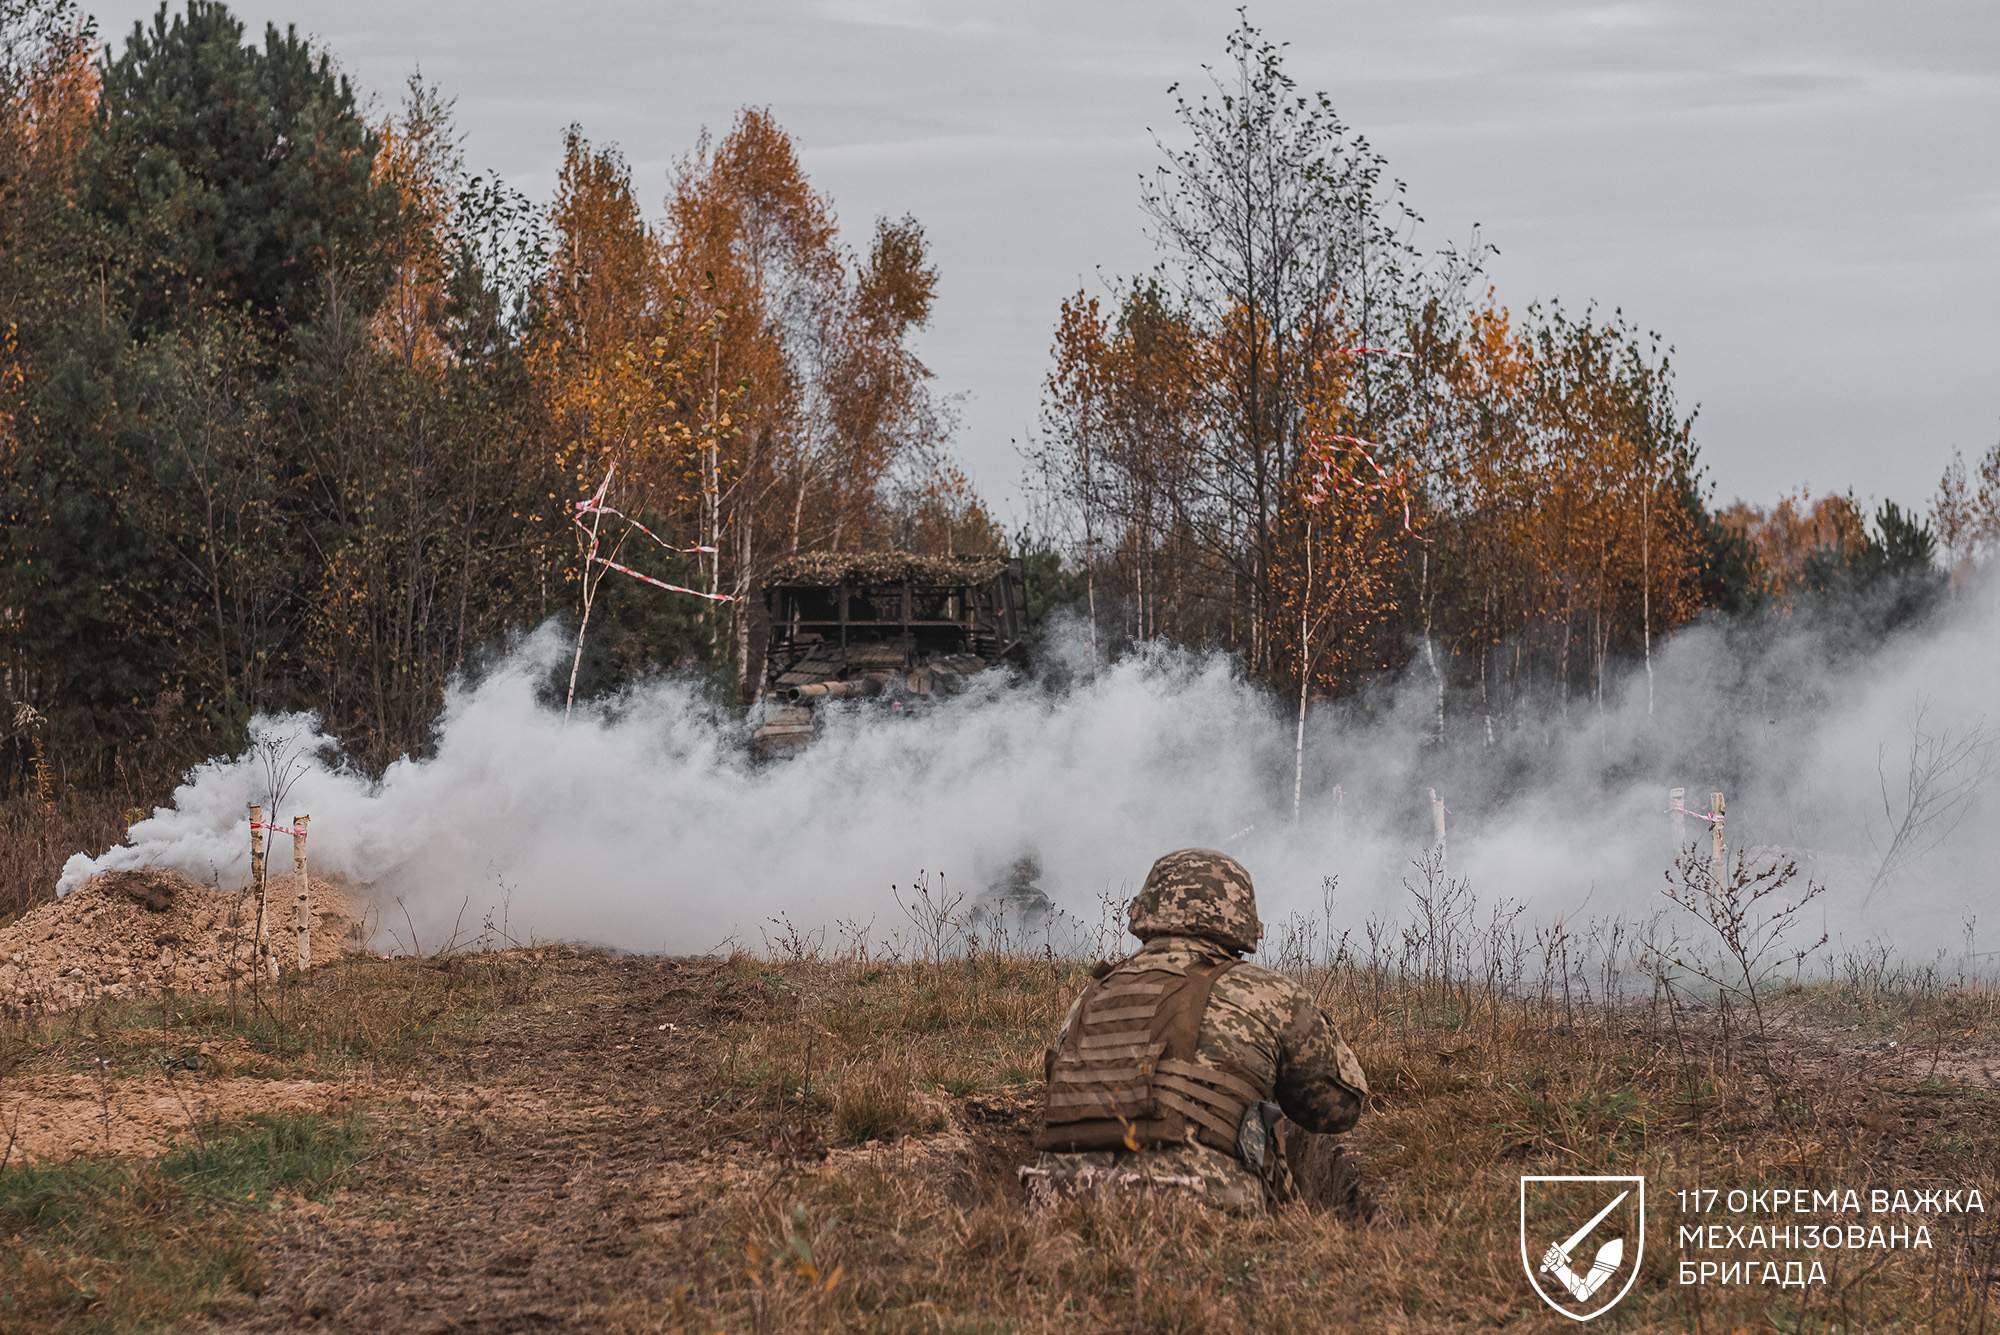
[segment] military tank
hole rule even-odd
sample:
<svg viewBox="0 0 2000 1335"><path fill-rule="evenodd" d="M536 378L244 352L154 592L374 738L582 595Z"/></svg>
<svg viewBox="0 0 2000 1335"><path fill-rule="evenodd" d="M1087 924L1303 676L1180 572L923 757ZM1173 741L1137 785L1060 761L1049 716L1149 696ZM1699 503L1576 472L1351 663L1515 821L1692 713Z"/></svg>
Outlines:
<svg viewBox="0 0 2000 1335"><path fill-rule="evenodd" d="M758 699L759 723L752 744L761 756L782 755L808 745L817 736L825 705L830 701L870 699L888 715L909 715L961 689L971 676L1005 662L1019 663L1023 657L1018 563L996 556L929 556L900 552L806 554L779 563L763 583L762 592L769 623L765 671Z"/></svg>

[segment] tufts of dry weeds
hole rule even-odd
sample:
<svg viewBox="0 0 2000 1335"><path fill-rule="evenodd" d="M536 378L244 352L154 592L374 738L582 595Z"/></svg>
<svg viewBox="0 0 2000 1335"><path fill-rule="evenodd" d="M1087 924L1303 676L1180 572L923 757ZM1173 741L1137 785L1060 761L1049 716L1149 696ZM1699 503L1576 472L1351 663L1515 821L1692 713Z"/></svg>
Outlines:
<svg viewBox="0 0 2000 1335"><path fill-rule="evenodd" d="M659 1264L678 1279L664 1300L632 1298L597 1310L607 1328L766 1330L1083 1330L1570 1329L1532 1294L1520 1259L1519 1180L1524 1175L1645 1175L1648 1240L1635 1286L1605 1324L1625 1330L1974 1331L1986 1329L2000 1234L1981 1214L1861 1220L1928 1226L1932 1247L1892 1251L1683 1251L1679 1226L1718 1219L1680 1213L1680 1192L1974 1190L2000 1201L2000 1142L1989 1131L2000 1104L2000 990L1963 969L1795 956L1781 977L1752 958L1745 990L1703 988L1661 964L1661 923L1521 926L1520 913L1420 869L1407 922L1370 922L1361 941L1295 921L1280 930L1277 960L1319 998L1358 1053L1374 1087L1369 1114L1347 1143L1380 1210L1368 1223L1299 1208L1247 1221L1167 1202L1072 1202L1042 1217L1023 1212L1012 1169L1028 1160L1040 1055L1085 976L1079 963L987 951L892 962L794 949L780 960L737 955L716 976L737 991L691 1081L712 1118L705 1131L774 1147L765 1176L658 1234ZM1820 1262L1826 1281L1803 1288L1678 1283L1679 1261ZM945 1126L931 1134L919 1110L934 1107ZM794 1147L833 1144L826 1159Z"/></svg>
<svg viewBox="0 0 2000 1335"><path fill-rule="evenodd" d="M1680 1259L1752 1259L1678 1250L1678 1190L1973 1188L2000 1200L2000 1147L1987 1129L2000 1103L1990 1081L1942 1080L1916 1036L1960 1023L1958 1053L1992 1052L1996 992L1971 985L1936 995L1806 984L1766 1000L1774 1042L1722 1025L1711 1000L1501 991L1466 975L1378 970L1348 961L1298 967L1358 1050L1376 1092L1352 1143L1381 1211L1371 1223L1298 1209L1248 1221L1171 1202L1072 1202L1042 1217L1023 1212L1011 1168L1025 1160L1036 1090L1023 1069L1052 1034L1082 972L1044 959L982 957L946 967L736 959L723 971L764 998L719 1032L731 1054L701 1071L702 1092L817 1128L833 1143L869 1141L865 1151L771 1164L767 1176L659 1235L660 1265L680 1279L665 1299L608 1304L595 1319L614 1329L759 1330L1246 1330L1571 1328L1530 1293L1519 1254L1518 1181L1523 1174L1645 1174L1649 1231L1638 1283L1607 1324L1626 1330L1984 1330L1998 1235L1979 1214L1928 1219L1934 1248L1890 1253L1770 1253L1825 1264L1827 1283L1804 1290L1678 1285ZM934 1093L955 1150L933 1155L892 1090L906 1080L909 1099ZM882 1115L859 1121L850 1102L856 1071Z"/></svg>
<svg viewBox="0 0 2000 1335"><path fill-rule="evenodd" d="M1907 968L1850 956L1787 974L1758 995L1761 1023L1743 1023L1743 1004L1646 965L1648 942L1616 923L1527 927L1446 883L1420 878L1407 922L1369 924L1359 941L1294 921L1278 931L1278 962L1314 991L1356 1048L1375 1088L1369 1112L1348 1142L1379 1210L1366 1222L1300 1208L1243 1220L1174 1201L1073 1201L1040 1216L1022 1209L1016 1169L1029 1160L1042 1052L1087 973L1081 961L968 944L885 959L858 948L829 956L805 941L772 957L660 961L566 951L344 962L257 997L158 998L102 1005L12 1036L0 1089L37 1071L137 1073L192 1041L218 1069L385 1074L408 1097L381 1105L357 1191L256 1233L257 1295L238 1294L218 1324L227 1330L513 1328L539 1324L608 1331L1570 1330L1532 1294L1520 1259L1518 1179L1525 1174L1645 1174L1648 1241L1633 1291L1601 1324L1630 1331L1980 1331L1986 1328L2000 1236L1982 1214L1927 1218L1933 1247L1894 1251L1701 1254L1679 1248L1679 1191L1973 1189L2000 1200L1998 991L1941 961ZM1679 1260L1821 1261L1827 1281L1807 1288L1680 1286Z"/></svg>
<svg viewBox="0 0 2000 1335"><path fill-rule="evenodd" d="M34 792L0 795L0 925L38 904L52 899L62 865L78 849L98 853L124 841L129 824L145 815L144 799L130 791L88 790L65 786L46 800Z"/></svg>

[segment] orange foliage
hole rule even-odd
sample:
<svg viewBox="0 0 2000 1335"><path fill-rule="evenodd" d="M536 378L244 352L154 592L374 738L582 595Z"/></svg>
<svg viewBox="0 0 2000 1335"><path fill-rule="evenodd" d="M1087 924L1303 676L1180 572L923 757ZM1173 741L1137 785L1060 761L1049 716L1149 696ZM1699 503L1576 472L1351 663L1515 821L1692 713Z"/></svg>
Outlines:
<svg viewBox="0 0 2000 1335"><path fill-rule="evenodd" d="M1400 661L1414 641L1444 690L1447 659L1487 681L1492 651L1505 641L1515 647L1513 671L1596 684L1611 652L1649 655L1652 639L1694 614L1702 563L1687 508L1688 424L1674 418L1664 362L1647 354L1624 326L1538 311L1525 331L1501 308L1473 311L1451 329L1427 309L1388 378L1344 349L1285 372L1302 416L1294 428L1267 432L1297 445L1250 450L1233 439L1250 428L1212 419L1199 383L1227 378L1253 331L1233 325L1211 336L1142 283L1114 314L1081 292L1062 306L1044 398L1044 438L1036 459L1043 493L1063 515L1093 581L1123 596L1127 627L1241 646L1253 670L1290 690L1333 695ZM1386 385L1415 406L1386 415L1379 405ZM1367 440L1368 421L1379 421L1380 444Z"/></svg>
<svg viewBox="0 0 2000 1335"><path fill-rule="evenodd" d="M1717 521L1746 539L1755 553L1758 575L1767 593L1783 603L1798 591L1809 558L1823 546L1853 554L1865 543L1864 518L1852 497L1830 494L1813 501L1804 490L1797 495L1783 497L1771 510L1740 501L1719 512Z"/></svg>
<svg viewBox="0 0 2000 1335"><path fill-rule="evenodd" d="M937 279L916 221L878 222L869 256L860 262L841 246L831 205L809 184L790 138L767 111L751 109L717 143L704 138L676 172L659 227L646 223L616 151L594 149L572 129L552 221L557 236L529 360L551 421L556 457L584 496L615 461L622 491L612 502L630 513L649 508L671 518L680 541L720 549L703 557L703 589L746 600L709 613L713 634L748 683L759 607L752 596L767 562L790 553L894 542L962 549L996 540L997 530L940 450L949 425L926 392L928 373L905 343L928 318Z"/></svg>
<svg viewBox="0 0 2000 1335"><path fill-rule="evenodd" d="M453 235L455 196L463 175L463 161L451 120L451 104L415 75L411 77L401 121L393 119L381 126L381 146L374 161L375 181L395 186L402 210L390 244L392 271L389 290L373 316L374 331L382 347L410 367L441 368L447 358L439 330L444 317L444 291Z"/></svg>
<svg viewBox="0 0 2000 1335"><path fill-rule="evenodd" d="M1059 510L1044 522L1069 526L1079 538L1093 609L1100 579L1121 602L1128 631L1137 640L1165 635L1192 642L1209 638L1235 614L1228 578L1205 561L1203 519L1187 501L1198 485L1197 437L1202 415L1196 397L1201 341L1185 312L1170 306L1157 285L1137 284L1114 317L1081 291L1062 304L1043 401L1043 439L1033 458L1042 493Z"/></svg>

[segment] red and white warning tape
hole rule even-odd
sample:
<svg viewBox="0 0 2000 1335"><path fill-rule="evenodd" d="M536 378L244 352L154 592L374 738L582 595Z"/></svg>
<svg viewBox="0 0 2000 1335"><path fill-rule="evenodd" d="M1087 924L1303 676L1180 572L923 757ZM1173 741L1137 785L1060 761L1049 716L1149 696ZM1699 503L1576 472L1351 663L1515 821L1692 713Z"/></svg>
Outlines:
<svg viewBox="0 0 2000 1335"><path fill-rule="evenodd" d="M1309 440L1307 447L1317 461L1304 501L1307 505L1317 506L1325 502L1329 495L1341 495L1343 477L1327 444L1331 441L1353 446L1377 476L1377 481L1364 481L1350 474L1344 476L1347 487L1357 491L1394 494L1401 499L1404 531L1421 541L1429 542L1413 530L1407 483L1400 470L1393 474L1375 458L1374 451L1384 448L1380 444L1349 435L1324 435Z"/></svg>
<svg viewBox="0 0 2000 1335"><path fill-rule="evenodd" d="M739 597L734 595L711 594L667 583L602 557L593 556L590 559L609 568L669 591L687 594L720 602L738 602L743 600Z"/></svg>
<svg viewBox="0 0 2000 1335"><path fill-rule="evenodd" d="M298 838L305 838L307 833L305 830L273 825L253 821L249 824L253 830L261 829L276 834L283 834Z"/></svg>
<svg viewBox="0 0 2000 1335"><path fill-rule="evenodd" d="M1693 811L1687 808L1681 800L1675 798L1666 810L1667 814L1684 814L1704 821L1712 825L1724 818L1722 813Z"/></svg>
<svg viewBox="0 0 2000 1335"><path fill-rule="evenodd" d="M716 554L719 549L713 546L701 545L686 547L677 547L667 542L639 521L612 507L603 505L594 499L576 503L577 518L575 522L580 526L582 515L595 513L612 515L625 520L629 524L653 540L665 550L681 554Z"/></svg>
<svg viewBox="0 0 2000 1335"><path fill-rule="evenodd" d="M615 462L608 468L604 479L593 496L574 505L573 523L588 539L585 562L600 564L663 589L721 603L744 602L741 596L707 592L670 584L598 555L599 535L582 523L585 514L617 516L644 534L665 550L678 554L717 554L719 549L714 546L677 547L667 542L639 521L603 503L616 468Z"/></svg>

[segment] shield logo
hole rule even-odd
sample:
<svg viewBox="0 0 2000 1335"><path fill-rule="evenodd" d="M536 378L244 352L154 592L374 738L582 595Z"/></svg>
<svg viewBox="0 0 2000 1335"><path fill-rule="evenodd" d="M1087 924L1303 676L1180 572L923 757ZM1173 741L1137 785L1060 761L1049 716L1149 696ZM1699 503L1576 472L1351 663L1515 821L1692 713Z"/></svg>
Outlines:
<svg viewBox="0 0 2000 1335"><path fill-rule="evenodd" d="M1521 1181L1521 1252L1524 1269L1536 1293L1555 1311L1582 1323L1603 1314L1624 1298L1636 1280L1643 1251L1645 1222L1645 1182L1642 1176L1522 1176Z"/></svg>

